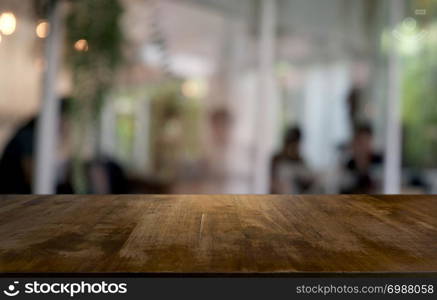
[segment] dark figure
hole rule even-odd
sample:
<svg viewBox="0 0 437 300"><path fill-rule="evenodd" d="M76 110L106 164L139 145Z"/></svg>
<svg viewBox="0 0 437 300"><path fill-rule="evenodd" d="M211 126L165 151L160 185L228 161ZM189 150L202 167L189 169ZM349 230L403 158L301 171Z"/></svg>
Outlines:
<svg viewBox="0 0 437 300"><path fill-rule="evenodd" d="M128 181L126 176L122 168L118 163L111 159L107 158L104 158L96 160L90 162L86 165L88 181L88 192L95 194L125 194L130 193Z"/></svg>
<svg viewBox="0 0 437 300"><path fill-rule="evenodd" d="M349 120L352 127L353 128L357 126L359 115L358 116L359 109L361 105L361 90L357 88L352 88L348 95L347 102L348 107L349 111Z"/></svg>
<svg viewBox="0 0 437 300"><path fill-rule="evenodd" d="M314 184L314 178L310 171L305 164L300 154L300 144L302 137L301 131L298 127L294 127L288 129L284 137L282 149L278 153L273 156L271 166L271 193L278 194L298 194L310 192Z"/></svg>
<svg viewBox="0 0 437 300"><path fill-rule="evenodd" d="M381 155L374 152L373 149L373 133L371 127L367 125L360 125L355 128L353 141L351 146L351 157L346 162L343 168L345 174L342 185L341 192L348 194L356 194L375 193L379 191L380 187L380 181L378 178L378 171L381 171L383 159Z"/></svg>
<svg viewBox="0 0 437 300"><path fill-rule="evenodd" d="M25 125L18 129L6 146L1 159L0 160L0 194L30 194L32 190L32 180L34 164L34 147L36 128L36 118L33 118ZM70 99L62 99L61 106L61 131L65 129L66 125L66 115L69 110L70 104ZM71 185L66 182L60 182L59 184L60 192L65 193L72 191Z"/></svg>
<svg viewBox="0 0 437 300"><path fill-rule="evenodd" d="M33 161L34 145L33 145L35 129L35 119L32 119L18 130L9 142L5 148L0 163L0 194L27 194L31 193L31 181L33 165Z"/></svg>

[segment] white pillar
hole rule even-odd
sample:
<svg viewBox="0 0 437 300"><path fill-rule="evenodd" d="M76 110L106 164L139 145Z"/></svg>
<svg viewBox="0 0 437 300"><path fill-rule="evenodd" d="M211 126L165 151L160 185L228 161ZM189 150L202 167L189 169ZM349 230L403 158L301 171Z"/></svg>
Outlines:
<svg viewBox="0 0 437 300"><path fill-rule="evenodd" d="M388 59L388 92L387 115L385 154L384 179L384 194L395 194L400 193L401 187L401 178L402 164L401 152L402 138L401 133L402 129L401 122L401 101L402 75L400 56L393 47ZM390 12L390 28L394 29L396 25L402 21L403 15L403 0L390 0L389 10Z"/></svg>
<svg viewBox="0 0 437 300"><path fill-rule="evenodd" d="M48 20L50 24L50 32L45 42L45 62L46 66L43 80L42 101L41 110L37 125L36 140L36 148L33 189L34 194L51 194L55 193L56 177L56 155L57 139L59 127L59 102L55 90L61 40L60 35L61 15L61 7L59 1L56 0L51 2Z"/></svg>
<svg viewBox="0 0 437 300"><path fill-rule="evenodd" d="M253 189L255 193L268 193L269 189L270 165L271 154L275 135L274 119L276 108L276 101L274 76L276 25L276 0L262 0L260 9L259 48L259 88L257 106L257 116L255 122L256 145L254 167L254 185Z"/></svg>

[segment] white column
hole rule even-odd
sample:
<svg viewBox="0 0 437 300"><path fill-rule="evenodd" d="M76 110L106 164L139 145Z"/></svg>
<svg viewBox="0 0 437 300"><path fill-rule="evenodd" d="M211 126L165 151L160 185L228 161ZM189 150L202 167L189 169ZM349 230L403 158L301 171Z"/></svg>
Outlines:
<svg viewBox="0 0 437 300"><path fill-rule="evenodd" d="M50 32L46 40L45 51L45 59L46 67L43 80L42 101L41 110L37 125L36 140L36 156L34 172L33 191L36 194L51 194L55 193L56 177L56 155L57 139L59 127L59 102L55 91L56 79L57 74L61 41L60 35L61 15L61 7L59 1L51 1L51 3L48 20L50 24Z"/></svg>
<svg viewBox="0 0 437 300"><path fill-rule="evenodd" d="M400 193L401 187L401 173L402 169L401 160L401 146L402 142L401 131L401 99L401 81L401 65L400 56L393 47L388 59L388 91L387 114L385 153L384 178L384 194L395 194ZM403 0L390 0L389 8L390 14L390 28L394 29L396 25L402 21L403 15Z"/></svg>
<svg viewBox="0 0 437 300"><path fill-rule="evenodd" d="M254 167L254 185L253 189L255 193L269 193L270 162L275 134L276 134L274 125L275 121L276 101L276 97L274 83L275 44L276 24L276 0L262 0L260 9L259 48L259 88L257 106L257 115L255 123L256 145Z"/></svg>

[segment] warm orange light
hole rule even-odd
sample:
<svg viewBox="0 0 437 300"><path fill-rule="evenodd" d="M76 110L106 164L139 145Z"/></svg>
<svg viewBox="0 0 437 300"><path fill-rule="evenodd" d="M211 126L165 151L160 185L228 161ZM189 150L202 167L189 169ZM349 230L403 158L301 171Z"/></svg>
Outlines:
<svg viewBox="0 0 437 300"><path fill-rule="evenodd" d="M13 34L16 28L16 18L14 14L10 12L5 12L0 15L0 31L5 35L9 35Z"/></svg>
<svg viewBox="0 0 437 300"><path fill-rule="evenodd" d="M36 35L40 38L45 38L48 36L49 32L49 23L46 21L41 21L36 27Z"/></svg>
<svg viewBox="0 0 437 300"><path fill-rule="evenodd" d="M85 52L89 50L87 49L89 49L87 40L83 39L79 39L81 40L76 41L74 45L74 48L78 51Z"/></svg>

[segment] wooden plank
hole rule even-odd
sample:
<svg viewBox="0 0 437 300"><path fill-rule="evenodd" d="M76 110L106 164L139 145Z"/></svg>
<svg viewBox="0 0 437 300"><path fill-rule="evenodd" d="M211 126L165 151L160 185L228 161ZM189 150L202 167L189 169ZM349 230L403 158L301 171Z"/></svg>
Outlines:
<svg viewBox="0 0 437 300"><path fill-rule="evenodd" d="M0 197L0 272L129 272L248 273L349 272L437 272L437 196L296 196L274 195L267 196L243 195L180 195L164 196L152 195L94 196L73 195L69 196L16 196Z"/></svg>

